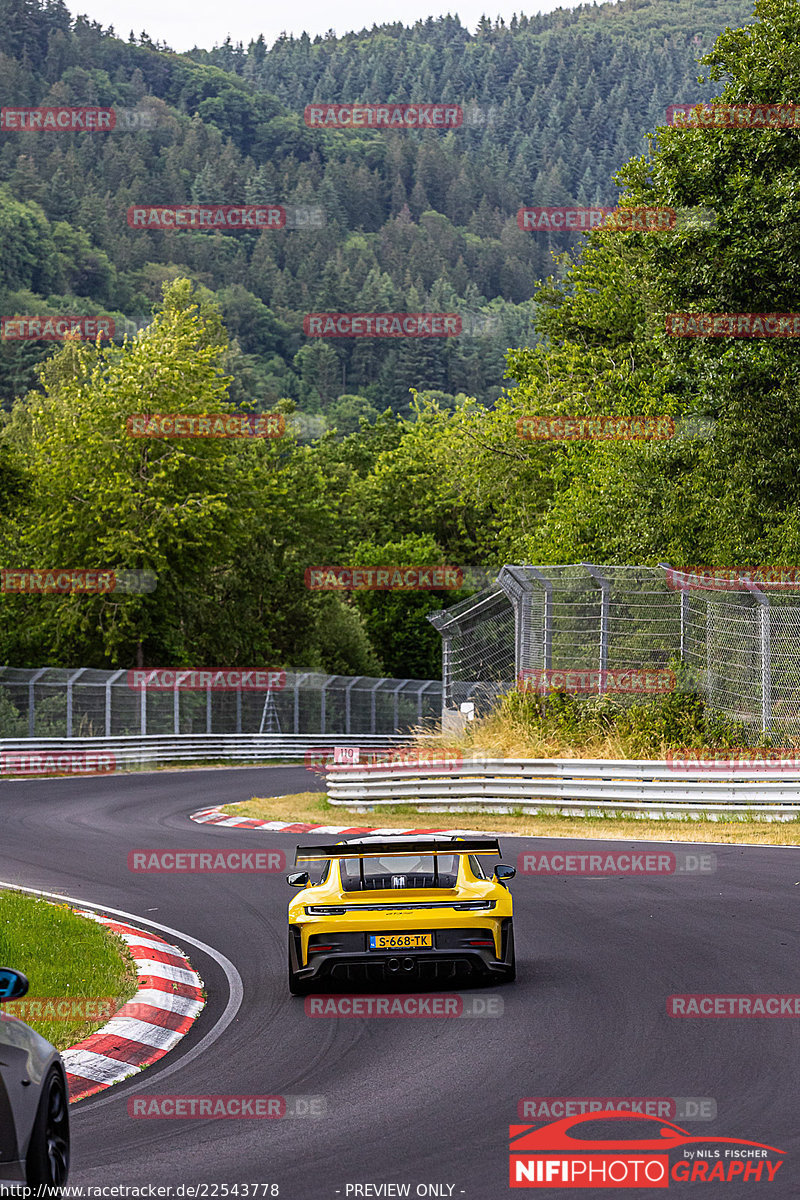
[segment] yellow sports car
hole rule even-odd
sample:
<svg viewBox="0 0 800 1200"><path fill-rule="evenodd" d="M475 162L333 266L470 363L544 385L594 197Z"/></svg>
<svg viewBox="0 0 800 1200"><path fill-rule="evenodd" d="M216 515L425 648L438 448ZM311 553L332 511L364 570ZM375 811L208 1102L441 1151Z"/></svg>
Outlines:
<svg viewBox="0 0 800 1200"><path fill-rule="evenodd" d="M373 835L331 845L297 847L295 865L318 864L322 875L314 884L306 870L287 875L288 884L302 890L289 904L288 972L290 993L301 996L324 985L324 981L446 980L464 974L510 982L515 976L512 898L506 883L515 875L515 868L498 863L489 878L480 860L501 854L497 839L438 835L396 836Z"/></svg>

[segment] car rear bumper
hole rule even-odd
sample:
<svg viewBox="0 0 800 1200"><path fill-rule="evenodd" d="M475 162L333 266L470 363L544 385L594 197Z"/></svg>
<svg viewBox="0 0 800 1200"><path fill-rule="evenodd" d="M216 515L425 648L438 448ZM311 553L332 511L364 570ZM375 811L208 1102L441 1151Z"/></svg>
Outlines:
<svg viewBox="0 0 800 1200"><path fill-rule="evenodd" d="M506 959L511 919L502 921L501 938L501 958L497 957L491 932L485 928L433 930L434 948L390 951L372 951L367 948L367 933L349 933L333 937L324 936L325 943L339 942L335 949L315 950L315 936L309 940L308 964L301 965L301 943L299 926L290 926L290 946L291 966L299 983L350 982L398 983L402 981L435 982L466 976L498 979L508 972L509 965ZM470 946L469 942L476 940L492 941L490 946Z"/></svg>

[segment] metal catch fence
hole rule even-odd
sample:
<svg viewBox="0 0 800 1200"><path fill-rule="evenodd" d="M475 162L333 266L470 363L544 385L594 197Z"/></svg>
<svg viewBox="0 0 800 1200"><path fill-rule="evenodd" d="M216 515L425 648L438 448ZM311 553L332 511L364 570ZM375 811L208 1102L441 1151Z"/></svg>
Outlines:
<svg viewBox="0 0 800 1200"><path fill-rule="evenodd" d="M442 685L439 681L335 676L309 671L287 672L278 686L259 688L244 686L219 691L212 683L189 691L175 674L175 683L167 689L142 686L127 670L49 668L29 669L0 667L0 738L77 738L204 734L403 734L441 719Z"/></svg>
<svg viewBox="0 0 800 1200"><path fill-rule="evenodd" d="M467 600L428 616L443 638L443 723L455 720L461 705L471 701L479 712L486 711L528 671L597 671L597 692L603 692L607 672L661 670L678 661L684 668L683 677L703 694L712 709L749 727L753 735L762 732L800 734L800 588L789 591L741 578L708 581L661 564L657 567L581 564L549 566L505 565L493 585Z"/></svg>

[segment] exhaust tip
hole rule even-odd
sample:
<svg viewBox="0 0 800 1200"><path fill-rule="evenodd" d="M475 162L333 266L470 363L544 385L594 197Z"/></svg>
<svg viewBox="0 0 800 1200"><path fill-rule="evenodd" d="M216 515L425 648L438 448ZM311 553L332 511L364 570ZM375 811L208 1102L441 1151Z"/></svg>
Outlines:
<svg viewBox="0 0 800 1200"><path fill-rule="evenodd" d="M414 959L410 957L405 957L402 962L403 969L408 972L414 970L416 965Z"/></svg>
<svg viewBox="0 0 800 1200"><path fill-rule="evenodd" d="M400 968L400 963L399 959L395 958L388 959L386 964L387 970L393 973L397 972Z"/></svg>

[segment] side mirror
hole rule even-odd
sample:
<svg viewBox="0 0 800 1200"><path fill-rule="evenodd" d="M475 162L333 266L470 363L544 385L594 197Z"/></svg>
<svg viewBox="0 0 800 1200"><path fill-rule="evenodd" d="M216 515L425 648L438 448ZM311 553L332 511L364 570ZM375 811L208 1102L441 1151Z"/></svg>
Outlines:
<svg viewBox="0 0 800 1200"><path fill-rule="evenodd" d="M20 972L13 970L0 968L0 1003L21 998L28 992L29 984L27 977Z"/></svg>
<svg viewBox="0 0 800 1200"><path fill-rule="evenodd" d="M511 879L516 875L516 868L512 866L503 864L497 864L494 869L493 876L501 883Z"/></svg>
<svg viewBox="0 0 800 1200"><path fill-rule="evenodd" d="M303 872L297 872L287 875L286 878L288 884L293 887L300 888L307 886L311 880L308 872Z"/></svg>

